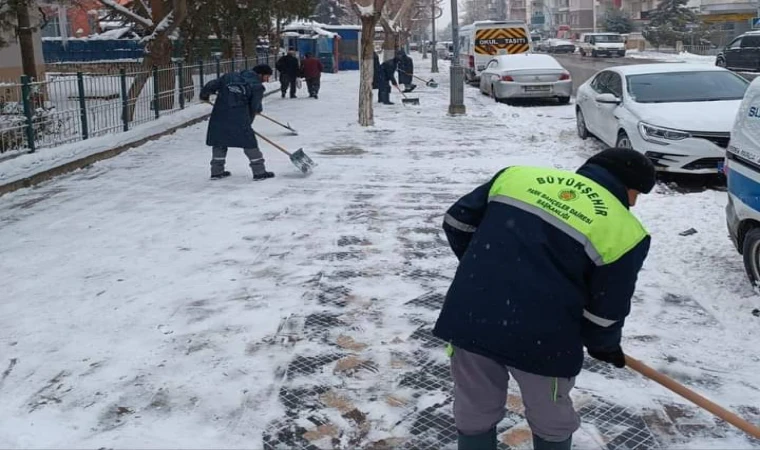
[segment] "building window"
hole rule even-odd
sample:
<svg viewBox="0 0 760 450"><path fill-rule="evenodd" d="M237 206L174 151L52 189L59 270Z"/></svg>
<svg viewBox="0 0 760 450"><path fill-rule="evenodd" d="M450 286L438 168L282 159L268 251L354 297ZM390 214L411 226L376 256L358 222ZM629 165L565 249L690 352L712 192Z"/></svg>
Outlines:
<svg viewBox="0 0 760 450"><path fill-rule="evenodd" d="M62 37L61 28L59 18L57 15L48 18L48 22L41 30L41 37L54 38L58 38ZM67 37L72 36L71 27L71 23L67 21L67 25L66 34Z"/></svg>
<svg viewBox="0 0 760 450"><path fill-rule="evenodd" d="M49 38L61 37L60 31L59 20L58 16L49 18L47 23L41 30L41 36Z"/></svg>

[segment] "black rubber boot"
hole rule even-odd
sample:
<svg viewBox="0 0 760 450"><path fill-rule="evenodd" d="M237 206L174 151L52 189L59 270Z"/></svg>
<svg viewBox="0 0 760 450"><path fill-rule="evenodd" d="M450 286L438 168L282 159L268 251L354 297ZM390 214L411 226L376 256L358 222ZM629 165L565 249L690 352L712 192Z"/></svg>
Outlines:
<svg viewBox="0 0 760 450"><path fill-rule="evenodd" d="M212 174L210 178L213 179L220 179L225 178L230 176L232 174L228 171L224 171L224 172L217 174Z"/></svg>
<svg viewBox="0 0 760 450"><path fill-rule="evenodd" d="M494 428L486 432L476 435L464 435L460 433L458 435L458 450L497 450L497 436L496 429Z"/></svg>
<svg viewBox="0 0 760 450"><path fill-rule="evenodd" d="M274 176L276 175L272 172L262 172L264 173L254 174L253 176L253 180L256 181L261 181L276 177Z"/></svg>
<svg viewBox="0 0 760 450"><path fill-rule="evenodd" d="M547 441L537 435L533 434L533 446L534 450L571 450L572 444L572 437L560 442L555 442Z"/></svg>

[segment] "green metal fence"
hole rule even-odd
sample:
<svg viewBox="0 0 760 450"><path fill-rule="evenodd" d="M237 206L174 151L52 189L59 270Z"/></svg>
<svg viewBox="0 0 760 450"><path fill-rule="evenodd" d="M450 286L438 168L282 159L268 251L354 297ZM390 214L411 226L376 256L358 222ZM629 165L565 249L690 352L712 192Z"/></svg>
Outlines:
<svg viewBox="0 0 760 450"><path fill-rule="evenodd" d="M0 153L31 152L104 135L127 131L137 125L155 120L199 102L199 93L203 84L225 73L251 68L257 64L266 63L274 67L276 57L272 55L245 59L200 61L191 64L179 62L167 67L156 68L146 71L109 70L105 72L80 71L75 73L60 73L48 72L45 81L32 81L23 76L19 82L7 83L0 82ZM138 85L145 83L137 96Z"/></svg>

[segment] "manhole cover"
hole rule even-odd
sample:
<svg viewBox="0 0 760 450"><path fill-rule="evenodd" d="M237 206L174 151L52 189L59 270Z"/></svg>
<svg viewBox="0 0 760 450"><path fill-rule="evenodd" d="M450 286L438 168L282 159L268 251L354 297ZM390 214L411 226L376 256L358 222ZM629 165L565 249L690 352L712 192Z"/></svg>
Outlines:
<svg viewBox="0 0 760 450"><path fill-rule="evenodd" d="M317 153L325 155L333 155L337 156L346 155L360 155L368 152L359 147L351 146L339 146L337 147L330 147Z"/></svg>

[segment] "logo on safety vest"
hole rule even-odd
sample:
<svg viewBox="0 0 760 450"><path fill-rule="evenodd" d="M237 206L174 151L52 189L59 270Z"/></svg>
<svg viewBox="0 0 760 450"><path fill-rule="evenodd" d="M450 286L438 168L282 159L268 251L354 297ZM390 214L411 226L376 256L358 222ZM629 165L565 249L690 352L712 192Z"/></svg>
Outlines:
<svg viewBox="0 0 760 450"><path fill-rule="evenodd" d="M562 190L558 195L558 199L565 201L572 201L576 199L577 199L578 195L577 194L574 190Z"/></svg>

